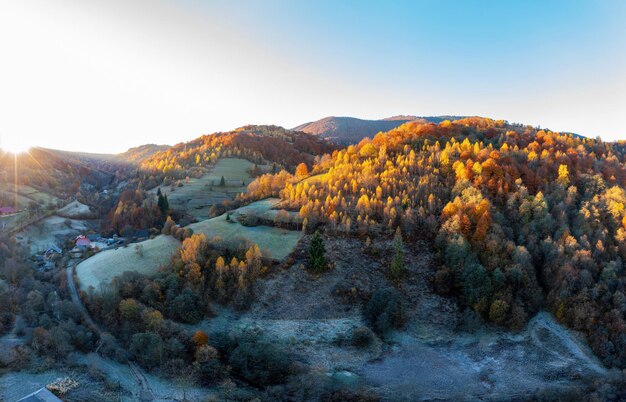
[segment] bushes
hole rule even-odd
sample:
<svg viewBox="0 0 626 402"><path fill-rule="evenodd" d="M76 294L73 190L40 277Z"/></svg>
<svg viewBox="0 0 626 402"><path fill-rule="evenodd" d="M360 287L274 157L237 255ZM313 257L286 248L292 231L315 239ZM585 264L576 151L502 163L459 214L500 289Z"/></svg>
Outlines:
<svg viewBox="0 0 626 402"><path fill-rule="evenodd" d="M208 345L204 345L197 348L195 355L194 369L196 372L201 383L206 386L211 386L228 375L228 368L221 363L218 351L214 348Z"/></svg>
<svg viewBox="0 0 626 402"><path fill-rule="evenodd" d="M376 333L383 336L391 329L400 329L404 325L405 319L405 309L401 294L396 290L391 288L376 291L366 305L364 311L364 318L367 323L372 329Z"/></svg>
<svg viewBox="0 0 626 402"><path fill-rule="evenodd" d="M130 345L130 351L134 358L138 361L145 367L152 368L161 364L163 356L163 348L164 350L163 339L158 334L150 332L143 333L138 333L133 335Z"/></svg>
<svg viewBox="0 0 626 402"><path fill-rule="evenodd" d="M364 326L356 328L352 331L351 338L351 345L358 348L364 348L369 346L373 343L375 339L375 335L370 328Z"/></svg>
<svg viewBox="0 0 626 402"><path fill-rule="evenodd" d="M232 367L235 373L248 382L253 385L260 386L264 386L284 383L289 375L291 366L294 362L294 358L274 345L267 343L248 342L240 343L230 356L229 363Z"/></svg>

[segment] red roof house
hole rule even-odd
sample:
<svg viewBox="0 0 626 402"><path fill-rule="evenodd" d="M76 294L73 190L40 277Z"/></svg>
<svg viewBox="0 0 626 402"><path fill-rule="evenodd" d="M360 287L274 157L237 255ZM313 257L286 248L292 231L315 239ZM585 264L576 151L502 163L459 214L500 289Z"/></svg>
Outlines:
<svg viewBox="0 0 626 402"><path fill-rule="evenodd" d="M7 215L15 213L15 209L12 207L0 207L0 215Z"/></svg>
<svg viewBox="0 0 626 402"><path fill-rule="evenodd" d="M89 248L91 244L91 242L86 236L82 235L81 235L77 237L75 243L77 247L82 248Z"/></svg>

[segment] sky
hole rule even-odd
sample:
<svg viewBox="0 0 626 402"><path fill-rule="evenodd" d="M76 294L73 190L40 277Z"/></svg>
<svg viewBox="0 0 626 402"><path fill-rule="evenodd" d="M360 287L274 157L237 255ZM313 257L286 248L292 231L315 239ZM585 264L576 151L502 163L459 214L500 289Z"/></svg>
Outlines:
<svg viewBox="0 0 626 402"><path fill-rule="evenodd" d="M213 132L230 130L248 124L276 124L289 128L330 115L375 119L398 115L479 115L611 140L626 138L626 35L626 2L619 0L588 1L570 0L485 1L471 0L360 1L342 0L291 1L283 0L210 1L190 0L0 0L0 147L17 148L33 145L88 152L113 153L146 143L173 144Z"/></svg>

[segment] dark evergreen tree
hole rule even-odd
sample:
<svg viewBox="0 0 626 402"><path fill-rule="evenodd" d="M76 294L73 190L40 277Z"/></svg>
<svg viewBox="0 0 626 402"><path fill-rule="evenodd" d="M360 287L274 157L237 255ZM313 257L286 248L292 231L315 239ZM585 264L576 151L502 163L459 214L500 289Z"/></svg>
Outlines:
<svg viewBox="0 0 626 402"><path fill-rule="evenodd" d="M220 180L219 186L224 187L226 185L224 176L222 176Z"/></svg>
<svg viewBox="0 0 626 402"><path fill-rule="evenodd" d="M400 228L398 227L394 236L393 245L394 253L391 264L389 274L392 279L397 280L401 279L405 275L406 271L406 267L404 261L404 246Z"/></svg>
<svg viewBox="0 0 626 402"><path fill-rule="evenodd" d="M317 273L321 273L327 269L327 264L325 256L325 248L324 244L323 239L319 232L315 232L312 239L308 249L307 268L311 271Z"/></svg>
<svg viewBox="0 0 626 402"><path fill-rule="evenodd" d="M158 200L157 204L160 210L163 215L167 215L167 213L169 209L169 203L167 197L167 195L164 195L159 188L157 192Z"/></svg>

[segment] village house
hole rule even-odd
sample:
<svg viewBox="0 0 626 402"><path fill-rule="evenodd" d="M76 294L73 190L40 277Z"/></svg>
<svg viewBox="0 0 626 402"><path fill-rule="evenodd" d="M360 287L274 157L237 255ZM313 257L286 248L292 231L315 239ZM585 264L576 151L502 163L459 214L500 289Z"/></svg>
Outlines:
<svg viewBox="0 0 626 402"><path fill-rule="evenodd" d="M13 214L16 212L14 208L9 206L7 207L0 207L0 216L3 215L8 215Z"/></svg>
<svg viewBox="0 0 626 402"><path fill-rule="evenodd" d="M52 259L56 258L57 255L61 255L62 253L62 249L55 245L51 245L44 253L44 257L47 259Z"/></svg>
<svg viewBox="0 0 626 402"><path fill-rule="evenodd" d="M75 240L75 244L78 249L82 251L84 251L90 248L91 248L91 242L86 236L82 235L79 235Z"/></svg>

